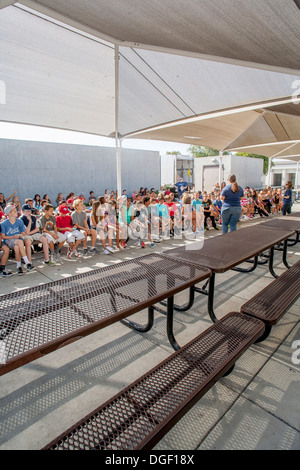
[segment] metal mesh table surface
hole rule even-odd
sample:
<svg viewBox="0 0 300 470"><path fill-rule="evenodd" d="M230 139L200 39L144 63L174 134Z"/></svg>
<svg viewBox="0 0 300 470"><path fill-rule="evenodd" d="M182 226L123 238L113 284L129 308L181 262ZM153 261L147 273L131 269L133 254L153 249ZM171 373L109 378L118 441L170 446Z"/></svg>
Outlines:
<svg viewBox="0 0 300 470"><path fill-rule="evenodd" d="M300 261L297 261L293 266L282 274L270 284L244 304L241 308L241 312L251 315L263 320L267 324L272 325L278 322L278 321L285 312L300 295Z"/></svg>
<svg viewBox="0 0 300 470"><path fill-rule="evenodd" d="M206 268L170 258L164 255L154 253L74 276L0 296L0 375L4 373L49 352L70 341L86 335L122 319L174 294L210 276L211 272Z"/></svg>
<svg viewBox="0 0 300 470"><path fill-rule="evenodd" d="M192 262L207 267L217 273L222 273L263 252L291 236L292 231L285 229L279 229L273 230L272 227L266 227L262 224L257 225L237 230L229 233L204 240L204 243L199 246L199 241L189 245L187 251L186 247L181 247L165 251L164 254L175 258ZM193 244L195 248L193 251Z"/></svg>
<svg viewBox="0 0 300 470"><path fill-rule="evenodd" d="M271 227L277 229L287 229L293 231L299 232L300 230L300 218L297 219L296 217L292 219L288 216L279 219L277 218L261 222L261 226L266 227Z"/></svg>
<svg viewBox="0 0 300 470"><path fill-rule="evenodd" d="M161 438L160 433L164 427L171 428L175 423L234 363L237 359L264 331L264 326L263 322L237 312L232 312L224 317L219 321L132 384L95 410L46 446L43 450L124 450L150 448Z"/></svg>

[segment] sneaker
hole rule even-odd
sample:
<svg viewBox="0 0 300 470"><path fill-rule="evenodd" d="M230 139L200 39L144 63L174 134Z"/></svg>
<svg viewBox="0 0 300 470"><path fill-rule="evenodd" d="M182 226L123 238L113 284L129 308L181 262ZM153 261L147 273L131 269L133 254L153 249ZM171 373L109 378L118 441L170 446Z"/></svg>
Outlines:
<svg viewBox="0 0 300 470"><path fill-rule="evenodd" d="M27 271L30 272L34 271L35 269L35 268L32 264L28 263L26 266Z"/></svg>
<svg viewBox="0 0 300 470"><path fill-rule="evenodd" d="M88 253L88 249L87 248L83 248L83 255L87 255Z"/></svg>
<svg viewBox="0 0 300 470"><path fill-rule="evenodd" d="M53 260L53 257L47 261L45 261L42 263L46 266L54 266L56 264Z"/></svg>
<svg viewBox="0 0 300 470"><path fill-rule="evenodd" d="M215 228L213 229L218 231L220 229L217 227L213 227Z"/></svg>
<svg viewBox="0 0 300 470"><path fill-rule="evenodd" d="M111 253L114 253L115 251L113 248L108 246L106 249Z"/></svg>
<svg viewBox="0 0 300 470"><path fill-rule="evenodd" d="M109 255L111 253L106 249L105 248L103 252L105 255Z"/></svg>
<svg viewBox="0 0 300 470"><path fill-rule="evenodd" d="M67 254L68 259L71 259L73 254L72 250L70 249L72 248L69 248Z"/></svg>
<svg viewBox="0 0 300 470"><path fill-rule="evenodd" d="M205 227L205 231L209 231L209 228L207 227Z"/></svg>
<svg viewBox="0 0 300 470"><path fill-rule="evenodd" d="M95 247L91 247L89 251L91 252L89 253L96 254L98 253L98 251Z"/></svg>
<svg viewBox="0 0 300 470"><path fill-rule="evenodd" d="M126 246L125 242L124 240L121 244L122 248L125 248Z"/></svg>
<svg viewBox="0 0 300 470"><path fill-rule="evenodd" d="M5 278L9 277L13 275L14 274L10 272L5 270L6 269L0 271L0 277L4 277Z"/></svg>
<svg viewBox="0 0 300 470"><path fill-rule="evenodd" d="M141 246L140 244L141 248L145 248L145 243L143 242L141 242Z"/></svg>
<svg viewBox="0 0 300 470"><path fill-rule="evenodd" d="M17 275L21 276L22 275L24 274L22 267L20 266L21 267L17 268Z"/></svg>
<svg viewBox="0 0 300 470"><path fill-rule="evenodd" d="M154 247L156 245L152 242L151 241L150 247Z"/></svg>
<svg viewBox="0 0 300 470"><path fill-rule="evenodd" d="M76 258L80 257L79 256L79 254L77 250L74 250L73 253Z"/></svg>

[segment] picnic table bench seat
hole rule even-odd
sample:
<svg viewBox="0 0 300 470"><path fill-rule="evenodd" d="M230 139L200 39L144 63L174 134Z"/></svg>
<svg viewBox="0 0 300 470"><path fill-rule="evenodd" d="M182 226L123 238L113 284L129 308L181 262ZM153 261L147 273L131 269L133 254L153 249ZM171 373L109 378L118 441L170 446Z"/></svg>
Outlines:
<svg viewBox="0 0 300 470"><path fill-rule="evenodd" d="M262 290L248 301L241 307L241 312L252 316L261 320L265 323L266 327L264 335L258 340L261 341L267 338L270 333L272 326L276 324L292 304L296 301L300 294L300 260L278 277Z"/></svg>
<svg viewBox="0 0 300 470"><path fill-rule="evenodd" d="M41 450L130 450L151 449L163 436L220 378L230 371L236 361L264 331L264 323L254 318L239 312L231 312L203 332L133 383L116 395L48 444Z"/></svg>

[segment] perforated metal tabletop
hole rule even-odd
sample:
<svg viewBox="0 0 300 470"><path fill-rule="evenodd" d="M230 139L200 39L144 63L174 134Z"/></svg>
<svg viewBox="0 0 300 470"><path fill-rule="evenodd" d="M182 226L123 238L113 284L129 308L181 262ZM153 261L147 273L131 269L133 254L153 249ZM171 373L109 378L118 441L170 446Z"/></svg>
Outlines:
<svg viewBox="0 0 300 470"><path fill-rule="evenodd" d="M56 281L1 296L0 303L0 375L35 359L81 337L85 336L150 306L179 292L210 276L210 270L187 261L182 261L160 254L155 253Z"/></svg>

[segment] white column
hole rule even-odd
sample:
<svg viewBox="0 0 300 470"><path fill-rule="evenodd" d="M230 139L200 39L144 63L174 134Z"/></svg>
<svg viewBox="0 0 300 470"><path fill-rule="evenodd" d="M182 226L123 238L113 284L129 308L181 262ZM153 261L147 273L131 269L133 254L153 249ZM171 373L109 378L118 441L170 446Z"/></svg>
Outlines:
<svg viewBox="0 0 300 470"><path fill-rule="evenodd" d="M119 136L119 49L118 45L115 45L115 135L116 155L117 177L117 185L118 197L122 197L122 185L121 162L121 140Z"/></svg>
<svg viewBox="0 0 300 470"><path fill-rule="evenodd" d="M273 157L269 158L268 172L267 179L267 186L271 186L272 182L271 174L272 172L272 158Z"/></svg>
<svg viewBox="0 0 300 470"><path fill-rule="evenodd" d="M223 180L223 151L220 151L219 154L219 180L220 188Z"/></svg>

